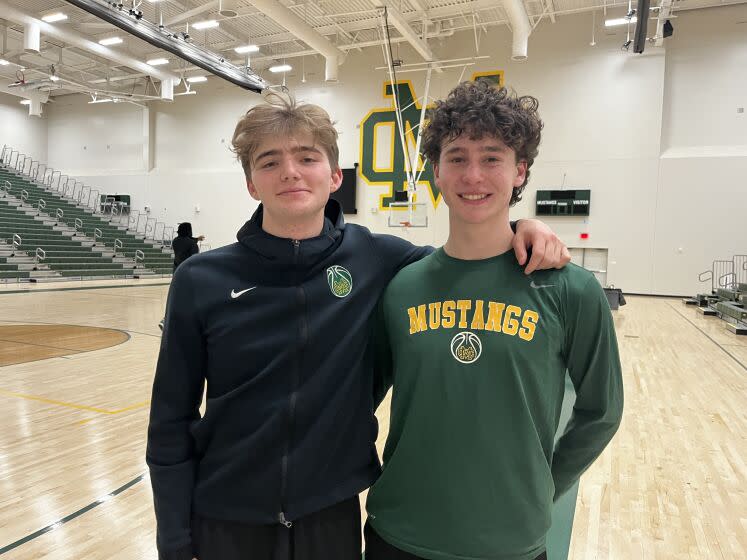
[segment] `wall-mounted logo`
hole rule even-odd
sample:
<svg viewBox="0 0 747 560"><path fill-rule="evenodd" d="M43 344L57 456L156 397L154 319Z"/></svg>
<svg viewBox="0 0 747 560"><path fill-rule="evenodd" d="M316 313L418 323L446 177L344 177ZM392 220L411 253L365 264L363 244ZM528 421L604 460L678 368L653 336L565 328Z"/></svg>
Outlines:
<svg viewBox="0 0 747 560"><path fill-rule="evenodd" d="M392 84L388 81L384 85L383 97L390 100L390 107L372 109L362 120L360 126L360 160L359 172L362 178L370 185L383 185L388 187L388 191L380 196L379 208L385 211L394 200L394 191L407 191L406 164L402 141L397 125ZM410 153L414 152L417 142L417 135L421 114L421 104L416 100L413 85L408 79L396 82L396 90L402 115L404 134ZM435 184L431 163L418 158L418 166L416 173L423 169L418 185L426 186L434 207L438 206L442 196Z"/></svg>
<svg viewBox="0 0 747 560"><path fill-rule="evenodd" d="M409 79L396 82L394 90L390 82L384 82L383 97L391 102L388 107L375 108L368 112L360 124L360 137L359 172L362 178L370 185L387 186L388 190L379 197L379 209L388 211L390 204L395 201L394 191L407 191L406 162L402 139L403 136L410 154L414 153L417 143L417 137L422 109L421 103L416 98L414 88ZM441 194L435 183L431 161L423 162L423 158L419 156L415 175L421 172L418 186L425 186L434 208L441 202ZM504 86L504 71L475 72L470 79L475 80L485 80L497 86ZM398 128L395 110L394 96L396 92L402 116L403 135Z"/></svg>

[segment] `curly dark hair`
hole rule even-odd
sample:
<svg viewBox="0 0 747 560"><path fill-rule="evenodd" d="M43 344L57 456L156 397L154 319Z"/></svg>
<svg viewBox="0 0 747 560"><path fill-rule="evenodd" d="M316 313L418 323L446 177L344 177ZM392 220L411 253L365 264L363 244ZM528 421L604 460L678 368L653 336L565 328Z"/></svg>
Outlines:
<svg viewBox="0 0 747 560"><path fill-rule="evenodd" d="M428 115L430 121L424 131L422 140L423 152L431 162L438 163L443 145L454 140L463 133L468 134L470 139L477 140L487 136L497 138L515 151L516 161L527 161L526 179L520 187L514 187L510 202L511 207L521 200L521 195L529 179L530 173L529 169L537 156L543 125L538 113L539 100L530 96L519 96L503 87L498 88L486 81L479 80L472 82L462 82L450 92L445 100L436 102L435 107L429 110Z"/></svg>

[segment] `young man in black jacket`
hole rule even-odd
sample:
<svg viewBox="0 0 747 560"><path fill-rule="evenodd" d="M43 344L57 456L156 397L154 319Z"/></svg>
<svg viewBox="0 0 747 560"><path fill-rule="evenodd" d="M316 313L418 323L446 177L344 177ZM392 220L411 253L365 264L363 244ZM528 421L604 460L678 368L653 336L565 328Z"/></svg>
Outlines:
<svg viewBox="0 0 747 560"><path fill-rule="evenodd" d="M336 131L323 108L279 99L274 103L251 108L237 125L232 143L244 169L250 195L263 203L237 234L238 242L191 258L180 266L172 280L152 399L147 452L157 520L157 541L160 560L351 560L361 558L359 493L373 483L381 470L375 447L377 424L373 412L371 317L381 293L398 270L433 251L393 236L372 234L366 227L344 224L340 205L328 198L341 184ZM547 227L536 221L520 222L515 247L520 262L526 259L527 247L534 249L526 270L564 266L570 259L565 248ZM198 412L207 383L205 413Z"/></svg>

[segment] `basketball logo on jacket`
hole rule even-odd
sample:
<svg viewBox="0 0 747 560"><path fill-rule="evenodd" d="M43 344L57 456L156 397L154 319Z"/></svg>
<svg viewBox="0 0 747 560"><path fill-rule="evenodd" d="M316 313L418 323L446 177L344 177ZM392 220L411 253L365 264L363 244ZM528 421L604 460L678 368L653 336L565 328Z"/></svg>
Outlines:
<svg viewBox="0 0 747 560"><path fill-rule="evenodd" d="M327 280L332 293L334 295L339 298L345 297L351 293L353 284L352 276L348 270L339 265L333 265L327 269Z"/></svg>

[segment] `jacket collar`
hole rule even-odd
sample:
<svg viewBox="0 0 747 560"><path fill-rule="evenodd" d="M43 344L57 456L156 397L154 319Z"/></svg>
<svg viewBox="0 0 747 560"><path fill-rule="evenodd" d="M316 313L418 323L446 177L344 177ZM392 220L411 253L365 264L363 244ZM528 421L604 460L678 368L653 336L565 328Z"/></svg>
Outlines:
<svg viewBox="0 0 747 560"><path fill-rule="evenodd" d="M325 207L325 217L322 232L318 236L296 242L292 239L276 237L262 230L263 207L261 203L250 219L237 233L237 238L241 245L253 252L259 258L261 265L271 268L274 274L282 274L286 272L297 272L299 268L308 268L323 259L337 247L341 241L344 224L343 214L340 205L337 201L330 199Z"/></svg>

